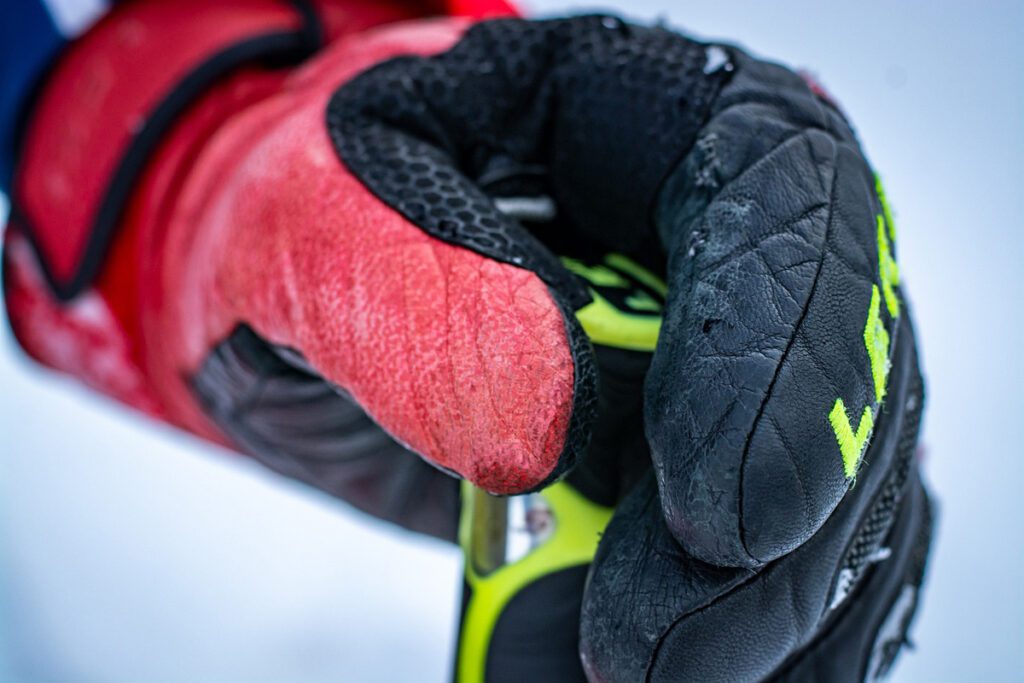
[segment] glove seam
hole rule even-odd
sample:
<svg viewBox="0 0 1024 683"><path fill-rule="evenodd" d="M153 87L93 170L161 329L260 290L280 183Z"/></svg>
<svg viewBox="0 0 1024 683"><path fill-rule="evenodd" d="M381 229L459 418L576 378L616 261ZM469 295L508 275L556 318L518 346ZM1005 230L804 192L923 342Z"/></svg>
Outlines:
<svg viewBox="0 0 1024 683"><path fill-rule="evenodd" d="M839 173L838 152L833 157L834 172L829 193L828 208L828 217L822 241L822 247L812 285L800 314L793 327L793 331L777 364L754 419L745 440L743 453L740 460L737 502L737 512L739 524L739 538L743 551L758 564L762 564L762 560L754 556L748 549L744 520L745 469L754 436L764 415L765 410L771 398L773 390L809 311L820 281L825 256L828 251L828 239L832 231L835 217L835 194ZM807 128L796 135L806 135ZM841 143L833 138L836 143L836 152Z"/></svg>

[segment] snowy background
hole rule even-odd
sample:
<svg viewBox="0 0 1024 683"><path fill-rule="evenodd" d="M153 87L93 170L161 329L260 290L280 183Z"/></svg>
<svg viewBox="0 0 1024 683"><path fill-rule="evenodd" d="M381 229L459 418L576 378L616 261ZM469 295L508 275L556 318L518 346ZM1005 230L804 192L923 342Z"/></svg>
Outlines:
<svg viewBox="0 0 1024 683"><path fill-rule="evenodd" d="M0 682L177 683L187 681L274 683L448 681L459 575L455 549L393 531L309 490L274 477L246 462L147 421L27 362L5 330L0 336ZM941 504L941 524L923 610L914 632L917 650L904 656L894 678L900 681L1024 680L1024 515L1018 498L1024 471L1021 431L1024 234L1024 3L871 0L867 2L629 2L632 18L662 19L704 37L725 37L793 66L809 66L847 109L887 187L898 221L900 266L913 298L930 390L925 430L928 476ZM575 7L572 3L533 2L533 9L544 14Z"/></svg>

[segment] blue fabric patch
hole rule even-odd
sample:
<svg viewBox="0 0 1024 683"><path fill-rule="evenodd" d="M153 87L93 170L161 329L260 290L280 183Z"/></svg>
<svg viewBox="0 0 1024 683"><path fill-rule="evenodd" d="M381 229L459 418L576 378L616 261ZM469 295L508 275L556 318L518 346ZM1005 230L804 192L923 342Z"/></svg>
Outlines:
<svg viewBox="0 0 1024 683"><path fill-rule="evenodd" d="M8 195L24 110L38 79L67 41L58 31L47 9L40 0L3 0L0 4L0 190Z"/></svg>

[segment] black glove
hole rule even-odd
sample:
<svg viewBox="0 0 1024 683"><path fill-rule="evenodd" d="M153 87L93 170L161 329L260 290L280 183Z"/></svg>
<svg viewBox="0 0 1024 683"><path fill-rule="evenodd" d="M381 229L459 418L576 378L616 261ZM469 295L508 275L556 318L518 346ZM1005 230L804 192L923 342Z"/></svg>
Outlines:
<svg viewBox="0 0 1024 683"><path fill-rule="evenodd" d="M641 28L604 16L545 22L499 21L474 26L453 49L436 57L395 59L364 74L336 92L328 116L341 158L372 192L432 234L537 272L598 345L617 346L594 336L595 277L566 277L616 255L663 277L667 284L661 331L642 385L631 398L598 402L596 438L567 481L594 501L620 504L601 542L583 595L580 646L587 677L600 681L753 680L777 677L856 681L885 673L900 646L917 602L932 522L913 456L924 395L913 337L894 259L895 230L878 183L841 112L794 74L729 46L698 43L661 28ZM604 398L623 365L576 352L577 383L597 366L597 395ZM487 666L488 678L513 677L516 656L502 655L503 666ZM550 253L570 258L585 268L558 268ZM530 648L489 645L529 660ZM467 196L474 202L472 213L450 207ZM529 667L534 681L545 669Z"/></svg>

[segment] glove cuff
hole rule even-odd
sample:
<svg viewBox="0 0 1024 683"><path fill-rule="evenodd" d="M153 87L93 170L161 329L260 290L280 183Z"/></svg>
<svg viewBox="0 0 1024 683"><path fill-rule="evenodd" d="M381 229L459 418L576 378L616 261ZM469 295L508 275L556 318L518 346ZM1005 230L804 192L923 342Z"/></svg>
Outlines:
<svg viewBox="0 0 1024 683"><path fill-rule="evenodd" d="M13 332L27 352L40 362L78 376L96 388L155 416L164 417L160 403L148 388L137 356L138 274L142 265L138 248L140 189L146 177L159 177L163 195L173 188L174 172L192 145L180 144L183 128L192 144L211 129L211 118L197 123L192 113L217 90L234 85L234 97L219 96L215 112L221 119L276 86L282 76L238 77L249 65L270 59L297 61L316 48L322 32L313 13L283 0L237 0L227 3L206 3L200 0L166 3L147 0L118 6L62 54L51 69L27 118L12 189L10 226L5 239L5 297ZM177 163L167 164L165 150L178 144ZM156 197L149 197L150 220L155 217Z"/></svg>
<svg viewBox="0 0 1024 683"><path fill-rule="evenodd" d="M317 48L321 31L312 13L303 13L296 6L281 0L240 0L229 3L207 3L195 0L171 4L147 1L119 7L70 48L55 65L33 109L19 159L13 193L15 223L35 247L44 277L58 299L69 302L95 282L145 167L183 113L217 82L248 64L272 59L297 61Z"/></svg>

